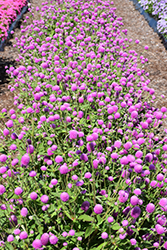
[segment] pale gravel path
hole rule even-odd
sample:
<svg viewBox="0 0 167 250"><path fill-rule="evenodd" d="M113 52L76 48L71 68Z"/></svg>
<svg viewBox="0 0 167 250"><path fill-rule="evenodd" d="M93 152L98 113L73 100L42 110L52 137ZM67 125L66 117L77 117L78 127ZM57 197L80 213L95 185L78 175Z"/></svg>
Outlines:
<svg viewBox="0 0 167 250"><path fill-rule="evenodd" d="M135 44L133 48L138 54L139 56L143 55L146 58L148 58L148 64L145 64L144 69L150 74L149 76L150 82L148 86L155 89L155 94L156 98L154 101L154 106L159 108L163 106L167 106L167 51L163 45L157 33L154 32L145 19L143 15L140 14L138 10L136 10L134 6L132 1L128 0L114 0L114 7L117 8L115 12L117 16L119 16L123 18L122 22L124 23L123 29L128 29L127 35L127 39L140 40L140 44ZM145 45L150 46L148 51L144 50ZM164 127L167 128L167 122L164 122ZM163 100L161 97L162 93L165 97Z"/></svg>

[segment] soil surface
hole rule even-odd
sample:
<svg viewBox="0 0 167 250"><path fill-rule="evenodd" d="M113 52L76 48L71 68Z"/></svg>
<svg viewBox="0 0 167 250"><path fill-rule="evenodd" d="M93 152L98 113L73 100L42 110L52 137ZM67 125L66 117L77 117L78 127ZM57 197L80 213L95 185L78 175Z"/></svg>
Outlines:
<svg viewBox="0 0 167 250"><path fill-rule="evenodd" d="M135 8L133 4L130 0L114 0L114 7L116 7L116 15L123 18L122 22L124 23L123 29L128 29L127 37L128 39L139 40L141 43L133 45L133 49L137 52L140 57L142 55L146 58L148 58L148 63L143 65L146 72L149 72L149 76L150 82L148 86L155 89L155 94L156 98L153 105L155 107L160 108L163 106L167 106L167 51L163 45L162 42L157 33L155 33L144 18ZM3 108L11 109L13 106L13 100L14 94L8 90L8 85L10 85L10 81L5 73L5 66L13 65L15 68L18 64L16 60L19 55L19 51L12 45L16 43L15 39L16 37L20 38L22 34L20 31L22 26L24 27L29 24L30 24L36 19L40 19L40 11L36 11L37 5L41 10L43 0L30 0L31 8L34 8L34 18L30 12L25 13L17 28L16 27L15 32L12 37L7 43L5 47L3 52L0 52L0 110ZM163 129L167 127L167 123L165 120L163 123ZM147 51L143 49L146 45L150 48ZM164 98L160 97L164 94Z"/></svg>

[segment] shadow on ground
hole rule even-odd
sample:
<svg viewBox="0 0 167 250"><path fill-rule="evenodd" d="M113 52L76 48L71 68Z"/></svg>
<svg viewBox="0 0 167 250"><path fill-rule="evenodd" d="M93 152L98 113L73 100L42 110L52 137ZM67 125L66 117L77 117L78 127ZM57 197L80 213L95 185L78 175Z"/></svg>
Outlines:
<svg viewBox="0 0 167 250"><path fill-rule="evenodd" d="M6 71L5 67L8 66L8 67L11 66L16 67L17 64L15 60L9 59L9 58L7 59L0 57L0 93L3 93L4 90L2 89L6 86L5 85L7 86L10 82L9 76L6 72Z"/></svg>

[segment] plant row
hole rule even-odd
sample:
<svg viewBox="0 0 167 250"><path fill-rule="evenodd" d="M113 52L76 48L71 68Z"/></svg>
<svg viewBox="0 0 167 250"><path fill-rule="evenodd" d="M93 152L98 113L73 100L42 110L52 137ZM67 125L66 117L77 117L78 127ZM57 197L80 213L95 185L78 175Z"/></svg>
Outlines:
<svg viewBox="0 0 167 250"><path fill-rule="evenodd" d="M0 177L1 182L0 187L0 245L2 249L56 249L67 250L133 249L137 250L158 249L167 249L167 219L166 215L167 207L167 159L167 138L161 138L158 134L158 130L166 116L167 109L163 106L160 111L152 106L155 98L154 89L148 87L149 82L148 75L143 68L148 59L138 55L133 49L133 45L140 42L126 39L127 30L123 28L122 18L117 16L112 2L99 0L85 1L66 0L45 2L40 10L41 20L34 20L32 24L21 30L22 34L20 39L16 38L16 45L20 52L18 60L20 66L16 68L11 66L6 70L10 77L12 84L9 88L15 94L14 99L15 108L8 111L4 108L1 113Z"/></svg>

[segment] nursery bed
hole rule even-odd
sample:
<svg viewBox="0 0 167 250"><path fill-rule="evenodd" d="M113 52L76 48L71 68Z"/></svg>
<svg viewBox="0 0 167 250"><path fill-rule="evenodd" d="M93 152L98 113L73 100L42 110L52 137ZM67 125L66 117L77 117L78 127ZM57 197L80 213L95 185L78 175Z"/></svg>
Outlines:
<svg viewBox="0 0 167 250"><path fill-rule="evenodd" d="M154 32L145 19L135 8L132 1L126 0L115 0L113 5L117 8L116 11L117 15L123 18L123 22L124 24L123 29L128 29L127 35L128 39L140 40L140 43L133 46L133 48L140 56L142 55L148 59L148 64L144 66L145 71L150 73L149 74L150 83L149 86L155 89L156 102L154 104L158 108L163 106L167 106L167 66L166 68L167 60L167 53L158 34ZM7 74L5 74L5 66L11 65L15 66L18 64L16 60L18 58L19 54L16 48L12 45L16 43L15 39L16 37L20 38L22 35L20 31L20 26L23 25L24 26L33 22L33 19L41 18L39 12L34 11L34 18L32 16L29 12L25 13L17 28L16 28L12 38L6 45L3 52L0 52L0 72L3 72L0 75L0 96L1 100L0 105L0 109L4 108L10 109L13 104L13 93L8 91L8 85L10 85ZM35 9L42 6L43 0L30 0L31 7ZM146 45L149 46L149 50L144 52L144 48ZM163 100L161 97L162 93L164 96ZM165 126L167 129L167 125L165 122Z"/></svg>

